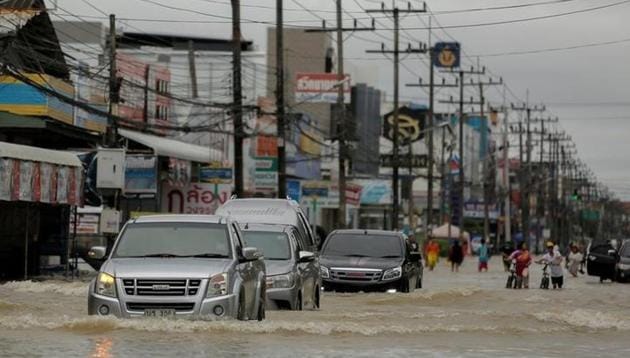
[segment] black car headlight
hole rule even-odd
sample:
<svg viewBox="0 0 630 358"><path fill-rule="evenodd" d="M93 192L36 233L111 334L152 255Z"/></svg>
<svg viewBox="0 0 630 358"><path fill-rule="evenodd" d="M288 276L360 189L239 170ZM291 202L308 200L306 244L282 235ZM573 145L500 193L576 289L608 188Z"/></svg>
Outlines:
<svg viewBox="0 0 630 358"><path fill-rule="evenodd" d="M325 278L324 279L330 278L330 273L328 268L324 266L320 266L320 270L321 278Z"/></svg>
<svg viewBox="0 0 630 358"><path fill-rule="evenodd" d="M389 269L384 272L382 280L392 280L400 278L402 275L402 269L401 267L397 267L395 268Z"/></svg>

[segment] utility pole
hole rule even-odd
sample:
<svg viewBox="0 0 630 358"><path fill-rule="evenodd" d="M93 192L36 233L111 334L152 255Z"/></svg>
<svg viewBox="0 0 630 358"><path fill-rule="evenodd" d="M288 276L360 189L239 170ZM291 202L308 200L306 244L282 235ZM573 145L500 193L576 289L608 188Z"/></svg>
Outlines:
<svg viewBox="0 0 630 358"><path fill-rule="evenodd" d="M433 212L433 177L434 155L434 144L433 129L435 125L434 120L434 93L436 87L443 88L455 88L459 87L458 79L453 83L447 83L443 78L441 83L436 84L434 78L434 64L433 60L434 52L434 48L429 48L430 70L430 79L429 84L423 84L421 77L418 83L410 83L405 85L408 87L429 87L429 110L427 116L428 139L427 144L428 155L427 166L427 208L426 219L424 225L425 234L429 234L429 225L431 225L433 221L432 216ZM443 133L442 144L444 146L444 131Z"/></svg>
<svg viewBox="0 0 630 358"><path fill-rule="evenodd" d="M198 98L198 88L196 72L195 53L194 44L194 40L188 40L188 52L189 70L189 74L191 82L192 96L194 99Z"/></svg>
<svg viewBox="0 0 630 358"><path fill-rule="evenodd" d="M394 51L386 51L383 44L380 51L367 50L367 53L392 53L394 57L394 107L393 114L394 124L393 135L392 186L393 194L392 217L392 230L398 230L399 208L399 167L400 165L399 156L399 65L401 52L408 53L426 53L426 48L422 48L414 49L409 46L406 50L400 51L399 35L400 27L400 14L422 13L426 13L426 2L423 9L412 9L410 5L408 9L400 9L396 6L387 10L382 2L382 8L377 10L366 10L367 13L376 13L389 14L393 16L394 26Z"/></svg>
<svg viewBox="0 0 630 358"><path fill-rule="evenodd" d="M529 243L530 221L530 217L529 213L530 209L530 190L529 186L532 184L530 178L532 145L531 134L531 115L532 111L541 112L547 111L546 110L545 106L538 106L530 107L529 102L520 107L512 104L512 109L516 111L526 111L526 129L525 158L526 162L523 164L522 151L521 149L521 173L522 183L521 188L522 232L525 242ZM519 128L519 136L522 136L522 128ZM538 246L535 250L538 251Z"/></svg>
<svg viewBox="0 0 630 358"><path fill-rule="evenodd" d="M305 31L310 32L336 32L337 54L337 79L338 83L337 87L338 93L337 92L336 115L337 120L338 150L339 157L338 162L339 209L340 213L338 219L340 228L346 228L346 188L347 184L346 173L346 161L348 160L347 141L347 118L345 104L345 88L350 85L345 82L343 32L368 31L374 31L376 26L373 19L371 27L359 28L355 20L354 28L343 28L343 13L342 0L336 0L336 29L327 29L324 21L322 29L310 29Z"/></svg>
<svg viewBox="0 0 630 358"><path fill-rule="evenodd" d="M244 130L242 118L243 113L242 100L242 82L241 53L240 0L231 0L232 6L232 39L233 61L233 106L232 111L234 118L234 168L235 184L234 193L240 198L243 194L243 146Z"/></svg>
<svg viewBox="0 0 630 358"><path fill-rule="evenodd" d="M111 147L116 146L117 126L116 120L114 120L114 116L117 115L117 106L119 102L119 88L117 75L116 56L116 20L114 14L110 14L109 18L110 22L109 45L109 60L110 64L109 69L109 106L108 111L110 124L107 128L105 139L105 144Z"/></svg>
<svg viewBox="0 0 630 358"><path fill-rule="evenodd" d="M276 3L276 90L276 106L277 134L278 138L277 142L278 180L278 198L286 198L286 138L285 94L284 84L285 80L284 75L284 46L283 13L283 0L277 0Z"/></svg>
<svg viewBox="0 0 630 358"><path fill-rule="evenodd" d="M458 103L459 107L458 122L459 120L459 155L460 163L458 191L460 203L458 209L458 223L460 230L460 235L459 239L462 240L464 232L464 203L465 185L464 136L464 128L465 122L464 105L482 105L481 101L474 101L471 97L470 101L465 103L464 94L464 88L467 84L463 81L466 74L473 75L475 74L480 75L485 75L485 67L480 70L476 70L471 67L470 70L458 69L460 70L447 70L442 72L449 73L457 73L459 76L459 84L460 90ZM456 103L451 96L450 100L441 100L440 103L445 103L454 104ZM470 85L475 85L474 81L471 81Z"/></svg>

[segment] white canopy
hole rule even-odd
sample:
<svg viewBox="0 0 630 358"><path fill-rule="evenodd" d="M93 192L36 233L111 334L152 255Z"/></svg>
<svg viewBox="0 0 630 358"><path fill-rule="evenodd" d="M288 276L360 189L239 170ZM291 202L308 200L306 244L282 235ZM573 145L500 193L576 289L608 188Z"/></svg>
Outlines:
<svg viewBox="0 0 630 358"><path fill-rule="evenodd" d="M156 155L170 157L178 159L187 160L202 163L209 163L213 161L219 161L222 157L222 152L209 148L187 143L180 141L168 138L151 135L135 131L124 129L119 129L118 132L121 136L151 148L154 150Z"/></svg>
<svg viewBox="0 0 630 358"><path fill-rule="evenodd" d="M78 167L83 166L77 155L72 153L62 151L45 149L37 147L9 143L0 141L0 158L6 158L17 159L26 161L41 162L59 165Z"/></svg>
<svg viewBox="0 0 630 358"><path fill-rule="evenodd" d="M449 238L448 229L448 224L445 224L441 226L432 230L432 236L436 238ZM460 229L458 226L452 225L451 226L450 233L450 237L451 239L455 239L459 238L460 233ZM467 240L469 239L469 235L467 231L463 233L463 238Z"/></svg>

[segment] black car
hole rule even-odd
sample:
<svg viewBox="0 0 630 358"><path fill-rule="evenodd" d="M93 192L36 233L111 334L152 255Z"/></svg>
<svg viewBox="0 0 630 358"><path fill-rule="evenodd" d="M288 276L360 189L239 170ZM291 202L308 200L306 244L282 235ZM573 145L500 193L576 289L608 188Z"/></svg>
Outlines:
<svg viewBox="0 0 630 358"><path fill-rule="evenodd" d="M586 263L588 275L600 277L600 282L608 279L613 281L615 278L615 270L617 259L616 260L617 252L614 247L608 240L604 242L593 242L588 248Z"/></svg>
<svg viewBox="0 0 630 358"><path fill-rule="evenodd" d="M624 240L620 247L617 255L616 272L616 278L618 282L627 282L630 278L630 240Z"/></svg>
<svg viewBox="0 0 630 358"><path fill-rule="evenodd" d="M370 230L335 230L328 236L322 249L320 259L320 264L323 286L325 290L384 291L392 289L402 292L409 292L422 286L423 267L421 253L415 250L404 234L397 232Z"/></svg>

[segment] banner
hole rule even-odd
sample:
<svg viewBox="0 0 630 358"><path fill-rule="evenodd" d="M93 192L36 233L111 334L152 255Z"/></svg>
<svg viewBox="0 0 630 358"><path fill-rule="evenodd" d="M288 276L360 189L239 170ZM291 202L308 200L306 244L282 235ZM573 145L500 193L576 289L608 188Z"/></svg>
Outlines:
<svg viewBox="0 0 630 358"><path fill-rule="evenodd" d="M297 73L296 77L295 102L322 103L336 103L338 98L338 86L343 86L344 90L344 103L350 103L350 77L347 73L342 81L338 80L338 75L334 73Z"/></svg>

